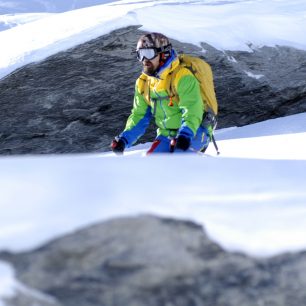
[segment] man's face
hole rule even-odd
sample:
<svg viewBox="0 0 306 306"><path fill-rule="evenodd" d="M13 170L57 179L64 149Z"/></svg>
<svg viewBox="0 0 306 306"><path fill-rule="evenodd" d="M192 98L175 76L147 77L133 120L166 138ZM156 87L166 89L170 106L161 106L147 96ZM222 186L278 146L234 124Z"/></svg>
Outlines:
<svg viewBox="0 0 306 306"><path fill-rule="evenodd" d="M160 58L160 54L159 53L156 57L150 60L144 58L142 62L144 74L145 73L149 75L153 75L156 70L158 69L159 65Z"/></svg>

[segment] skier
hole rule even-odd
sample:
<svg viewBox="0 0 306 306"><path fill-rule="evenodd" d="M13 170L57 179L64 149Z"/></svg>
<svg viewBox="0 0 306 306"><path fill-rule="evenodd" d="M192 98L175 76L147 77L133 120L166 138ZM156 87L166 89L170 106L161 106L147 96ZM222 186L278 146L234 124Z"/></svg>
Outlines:
<svg viewBox="0 0 306 306"><path fill-rule="evenodd" d="M160 33L150 33L141 36L138 41L136 51L137 59L141 62L143 70L142 74L136 81L134 100L132 111L126 123L124 131L112 141L111 148L115 154L122 154L126 148L131 147L145 132L149 124L152 117L154 117L157 128L157 135L147 154L157 153L182 152L204 152L209 145L215 125L215 117L207 110L206 112L201 95L201 91L199 83L197 79L190 69L180 65L180 61L168 38ZM169 92L169 87L175 87L180 102L173 101L173 97ZM171 74L175 72L174 80L171 79Z"/></svg>

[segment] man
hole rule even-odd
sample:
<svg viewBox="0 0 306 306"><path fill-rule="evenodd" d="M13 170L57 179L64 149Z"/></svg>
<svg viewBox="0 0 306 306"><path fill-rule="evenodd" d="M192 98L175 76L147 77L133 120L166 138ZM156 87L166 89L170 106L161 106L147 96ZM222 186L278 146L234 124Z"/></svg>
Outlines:
<svg viewBox="0 0 306 306"><path fill-rule="evenodd" d="M143 72L136 82L133 109L127 121L124 131L112 141L111 148L117 154L122 154L125 149L131 147L145 132L149 124L152 117L154 117L157 128L157 136L147 154L157 153L182 152L190 152L205 151L211 139L213 127L209 124L202 124L205 114L203 101L201 95L200 86L198 80L190 70L180 65L180 61L168 38L162 34L158 33L150 33L140 37L136 50L137 58L142 64ZM173 101L174 96L169 93L169 86L175 86L179 101ZM171 80L171 76L175 70L175 77Z"/></svg>

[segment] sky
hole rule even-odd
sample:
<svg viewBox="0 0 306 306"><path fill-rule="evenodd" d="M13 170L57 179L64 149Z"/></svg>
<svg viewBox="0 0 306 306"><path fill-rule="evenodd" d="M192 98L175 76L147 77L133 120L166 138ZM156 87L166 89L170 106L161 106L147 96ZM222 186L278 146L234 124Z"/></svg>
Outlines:
<svg viewBox="0 0 306 306"><path fill-rule="evenodd" d="M214 147L210 146L205 156L191 155L145 157L145 151L150 144L139 145L126 152L124 156L118 157L112 153L38 156L22 156L0 157L0 230L0 250L22 251L36 247L52 239L93 223L116 217L144 214L151 214L190 220L202 224L211 238L230 251L241 251L252 256L271 256L290 251L306 250L306 177L305 173L306 165L306 113L245 126L217 130L216 137L221 154L217 157ZM221 50L242 50L250 52L255 48L265 45L271 46L284 45L306 50L306 37L302 31L306 26L306 2L300 0L208 1L134 1L109 2L99 6L87 7L104 1L40 1L40 6L34 1L13 1L0 1L0 79L25 64L42 60L46 57L124 26L141 24L143 30L164 32L171 38L199 45L202 40ZM16 281L13 268L0 261L0 306L5 306L1 297L13 295L16 290L30 290L31 294L39 294ZM251 77L255 77L252 73L245 71Z"/></svg>

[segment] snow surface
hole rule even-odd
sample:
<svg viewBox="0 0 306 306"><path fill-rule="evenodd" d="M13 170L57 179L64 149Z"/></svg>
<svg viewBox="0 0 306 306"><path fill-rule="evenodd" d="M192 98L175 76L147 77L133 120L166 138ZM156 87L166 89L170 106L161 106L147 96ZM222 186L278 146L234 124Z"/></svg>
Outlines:
<svg viewBox="0 0 306 306"><path fill-rule="evenodd" d="M0 14L9 14L24 13L28 12L32 13L37 12L43 12L58 13L87 7L107 3L115 1L113 0L69 0L71 1L63 0L11 0L13 1L5 0L0 0Z"/></svg>
<svg viewBox="0 0 306 306"><path fill-rule="evenodd" d="M145 153L150 144L139 145L127 151L123 157L117 157L112 153L90 154L81 155L4 157L0 158L0 184L1 188L0 207L0 250L22 251L36 247L50 240L85 226L111 218L143 214L151 214L194 221L204 226L209 236L229 251L240 251L258 257L275 255L284 252L292 252L306 249L306 172L306 113L301 114L267 121L243 127L218 130L216 134L221 154L217 157L212 144L209 148L207 156L193 155L174 155L145 157ZM0 306L5 306L1 298L10 297L17 291L42 299L51 299L19 283L14 277L13 268L0 260Z"/></svg>
<svg viewBox="0 0 306 306"><path fill-rule="evenodd" d="M4 302L1 300L1 296L2 298L9 297L13 296L15 291L17 288L17 283L15 279L14 278L14 272L11 266L5 263L0 261L0 302L0 306L5 306Z"/></svg>
<svg viewBox="0 0 306 306"><path fill-rule="evenodd" d="M27 296L30 296L34 298L39 301L44 301L55 304L55 300L53 298L33 289L25 286L14 278L14 271L12 267L8 264L0 261L0 306L6 306L2 298L9 298L14 296L15 292L19 292ZM37 303L32 305L38 305Z"/></svg>
<svg viewBox="0 0 306 306"><path fill-rule="evenodd" d="M81 155L0 157L0 228L0 248L15 251L26 250L84 226L114 217L151 213L163 216L187 219L203 224L211 238L230 251L241 251L254 256L270 256L284 252L306 249L306 143L306 113L238 128L218 130L216 136L221 153L217 158L212 144L206 156L192 155L144 157L145 150L150 144L138 145L120 158L110 153ZM0 2L0 43L0 78L4 77L15 69L124 26L143 24L142 29L162 32L181 41L199 44L204 41L221 50L243 50L251 52L255 47L286 45L306 50L306 36L302 32L306 24L306 0L227 1L207 0L200 1L184 0L169 1L137 0L116 2L87 0L63 1L6 0ZM0 306L4 305L1 298L11 296L18 290L38 295L15 280L13 268L1 261L0 268ZM93 7L83 7L101 3L107 3ZM61 13L67 9L84 8ZM261 74L249 76L256 78Z"/></svg>
<svg viewBox="0 0 306 306"><path fill-rule="evenodd" d="M139 145L126 152L123 157L118 157L111 153L55 156L26 156L4 157L0 158L1 216L0 249L7 249L15 251L33 248L50 239L85 225L115 217L132 214L149 213L193 220L204 225L211 237L230 250L237 250L258 256L266 256L292 250L300 250L306 248L306 189L306 143L305 113L237 128L218 130L216 136L221 154L217 157L212 144L205 157L194 154L144 157L149 144ZM291 131L289 122L295 122Z"/></svg>
<svg viewBox="0 0 306 306"><path fill-rule="evenodd" d="M198 45L203 41L221 50L243 50L251 52L255 48L264 45L271 46L286 45L306 50L306 36L304 32L306 25L306 0L283 0L223 1L209 0L205 1L183 0L172 1L154 0L140 1L134 0L108 3L60 13L33 15L33 11L29 12L30 16L25 13L12 16L3 13L0 19L0 27L7 30L0 32L0 79L14 70L28 63L41 60L51 55L107 33L113 30L130 25L143 25L141 29L166 33L169 37ZM62 6L73 7L72 1L39 1L46 4L43 13L48 13L62 10ZM0 7L5 3L18 4L24 6L24 2L19 1L0 1ZM77 8L87 4L94 4L99 1L88 1L82 0ZM28 5L30 11L38 3L33 0ZM57 6L57 9L47 9L51 4ZM15 25L19 25L8 29L6 29Z"/></svg>

